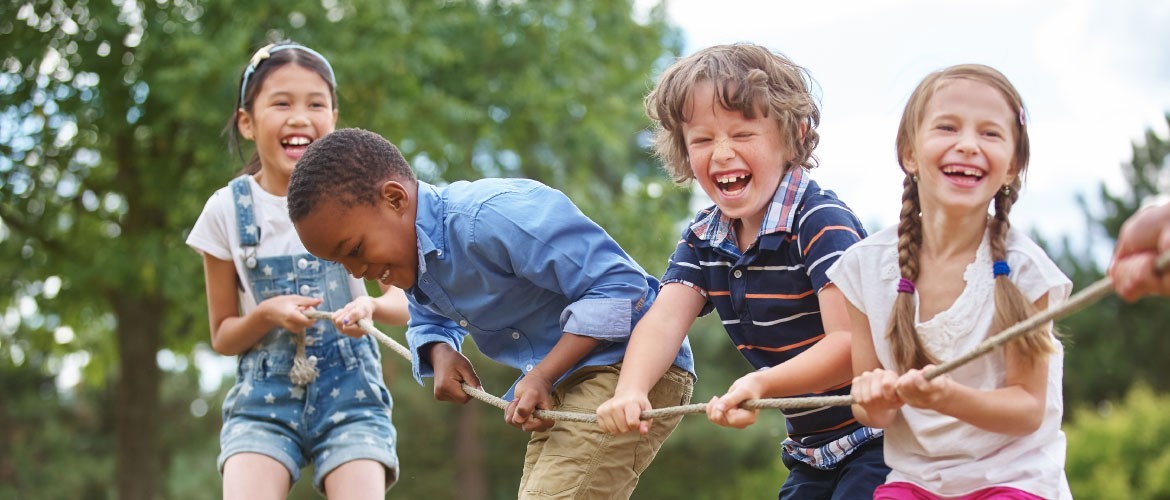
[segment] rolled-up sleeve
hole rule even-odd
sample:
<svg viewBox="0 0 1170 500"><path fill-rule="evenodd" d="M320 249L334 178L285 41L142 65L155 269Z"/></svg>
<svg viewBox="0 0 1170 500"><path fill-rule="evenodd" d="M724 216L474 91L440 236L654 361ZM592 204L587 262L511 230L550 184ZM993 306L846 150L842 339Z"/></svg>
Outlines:
<svg viewBox="0 0 1170 500"><path fill-rule="evenodd" d="M452 321L425 308L416 305L412 302L409 307L410 319L406 333L407 340L412 357L412 373L416 381L422 386L424 377L434 377L434 369L429 360L424 360L420 354L419 349L429 343L442 342L452 346L455 350L459 351L467 332Z"/></svg>
<svg viewBox="0 0 1170 500"><path fill-rule="evenodd" d="M635 319L649 304L650 292L657 287L657 280L648 274L598 225L586 216L562 193L546 186L539 186L531 191L503 193L483 204L476 218L473 249L492 262L508 262L513 273L540 287L570 298L571 302L561 313L560 320L563 331L610 341L625 341L629 336Z"/></svg>

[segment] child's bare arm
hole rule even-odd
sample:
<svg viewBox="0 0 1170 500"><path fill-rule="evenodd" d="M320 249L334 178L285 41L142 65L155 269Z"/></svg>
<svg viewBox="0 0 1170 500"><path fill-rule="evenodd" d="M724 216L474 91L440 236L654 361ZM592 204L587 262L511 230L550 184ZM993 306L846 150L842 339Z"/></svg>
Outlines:
<svg viewBox="0 0 1170 500"><path fill-rule="evenodd" d="M850 322L844 296L836 286L829 284L818 293L823 326L826 333L813 346L782 364L746 375L734 382L725 395L712 400L708 406L708 417L714 423L725 426L741 428L754 423L758 411L738 408L743 401L767 397L780 397L824 391L847 383L852 377L850 355Z"/></svg>
<svg viewBox="0 0 1170 500"><path fill-rule="evenodd" d="M568 370L595 348L601 342L596 338L564 332L559 340L545 357L517 383L514 392L514 399L505 407L505 421L509 424L528 432L545 430L553 425L553 421L546 421L532 417L536 408L551 409L551 392L553 384Z"/></svg>
<svg viewBox="0 0 1170 500"><path fill-rule="evenodd" d="M373 314L373 320L383 324L395 326L402 326L406 325L410 317L408 309L408 300L403 290L393 286L378 284L383 292L381 296L374 298L375 306Z"/></svg>
<svg viewBox="0 0 1170 500"><path fill-rule="evenodd" d="M1046 405L1049 360L1047 356L1042 356L1037 359L1027 359L1010 343L1006 349L1006 375L1003 387L992 390L979 390L955 382L945 375L926 381L923 373L932 367L909 371L898 380L898 394L910 406L931 409L956 418L987 431L1012 435L1025 435L1036 431L1042 423ZM1040 311L1047 307L1047 296L1035 302Z"/></svg>
<svg viewBox="0 0 1170 500"><path fill-rule="evenodd" d="M649 431L651 421L640 421L641 412L651 408L647 395L653 386L671 366L690 327L706 303L706 298L695 289L680 283L671 283L663 286L656 301L635 328L630 338L614 396L599 407L597 411L599 424L606 432L618 434L637 429L644 434Z"/></svg>
<svg viewBox="0 0 1170 500"><path fill-rule="evenodd" d="M270 298L260 303L257 308L244 316L240 316L234 262L219 259L204 253L204 266L212 349L223 355L235 355L246 351L272 329L279 326L289 330L300 332L315 322L303 314L303 310L319 305L322 300L296 295L284 295Z"/></svg>
<svg viewBox="0 0 1170 500"><path fill-rule="evenodd" d="M851 322L851 355L854 378L852 382L852 396L856 402L852 407L853 413L860 423L869 427L882 428L889 426L893 421L902 403L895 390L897 373L884 369L877 357L867 316L850 303L847 307Z"/></svg>

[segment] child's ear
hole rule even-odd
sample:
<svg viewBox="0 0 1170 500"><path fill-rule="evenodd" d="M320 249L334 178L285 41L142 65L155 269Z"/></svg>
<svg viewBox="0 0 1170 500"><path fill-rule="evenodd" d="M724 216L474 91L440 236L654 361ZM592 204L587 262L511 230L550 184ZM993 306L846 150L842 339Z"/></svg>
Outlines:
<svg viewBox="0 0 1170 500"><path fill-rule="evenodd" d="M253 125L251 117L244 109L237 109L237 128L244 139L249 140L254 140Z"/></svg>
<svg viewBox="0 0 1170 500"><path fill-rule="evenodd" d="M388 180L381 185L380 192L380 198L390 207L396 211L403 211L408 207L410 200L409 193L401 183L392 180Z"/></svg>

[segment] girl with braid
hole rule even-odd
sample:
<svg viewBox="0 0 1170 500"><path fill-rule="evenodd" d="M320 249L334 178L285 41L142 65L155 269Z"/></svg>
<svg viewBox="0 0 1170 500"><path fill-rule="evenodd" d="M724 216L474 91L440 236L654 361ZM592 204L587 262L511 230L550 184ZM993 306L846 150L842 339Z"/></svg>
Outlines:
<svg viewBox="0 0 1170 500"><path fill-rule="evenodd" d="M1040 247L1010 226L1009 213L1018 196L1030 153L1023 102L1012 84L997 70L983 65L959 65L932 73L917 86L905 108L896 140L898 159L905 174L900 222L849 248L827 273L846 298L852 323L853 412L862 424L885 429L885 459L892 472L874 494L877 499L1071 498L1064 473L1065 438L1060 428L1062 413L1062 348L1049 323L945 375L928 380L923 376L937 364L970 351L984 339L1068 297L1072 285Z"/></svg>

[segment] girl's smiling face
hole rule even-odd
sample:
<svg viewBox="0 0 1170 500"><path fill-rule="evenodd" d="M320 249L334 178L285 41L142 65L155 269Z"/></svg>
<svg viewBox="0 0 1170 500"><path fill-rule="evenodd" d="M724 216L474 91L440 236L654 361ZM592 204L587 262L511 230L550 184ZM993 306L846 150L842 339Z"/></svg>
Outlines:
<svg viewBox="0 0 1170 500"><path fill-rule="evenodd" d="M942 83L926 106L912 153L904 162L906 171L919 177L919 194L923 211L927 213L937 210L966 212L975 210L986 213L990 202L999 190L1013 182L1018 172L1014 156L1016 141L1014 124L1019 118L1018 112L1012 109L999 91L988 84L964 78L956 78Z"/></svg>
<svg viewBox="0 0 1170 500"><path fill-rule="evenodd" d="M262 165L258 180L265 189L278 196L287 193L287 182L296 162L310 143L334 130L338 115L337 109L333 107L331 87L318 73L294 63L288 63L268 74L252 101L251 112L238 110L238 126L243 137L254 141Z"/></svg>

